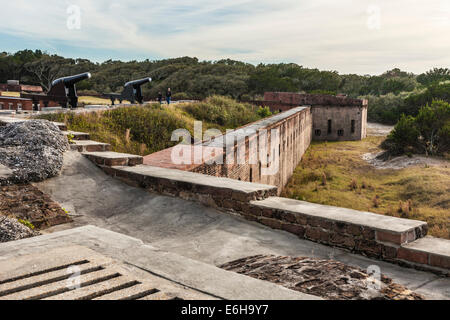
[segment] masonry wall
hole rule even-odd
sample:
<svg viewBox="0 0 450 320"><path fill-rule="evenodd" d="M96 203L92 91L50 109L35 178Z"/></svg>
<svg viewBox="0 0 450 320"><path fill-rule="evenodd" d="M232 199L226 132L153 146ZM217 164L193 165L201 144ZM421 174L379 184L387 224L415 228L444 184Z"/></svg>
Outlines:
<svg viewBox="0 0 450 320"><path fill-rule="evenodd" d="M365 138L367 134L366 132L367 112L367 106L349 106L345 107L337 106L325 106L317 105L312 107L313 119L313 140L324 141L345 141L360 140Z"/></svg>
<svg viewBox="0 0 450 320"><path fill-rule="evenodd" d="M263 164L259 158L256 164L250 164L250 154L260 154L259 145L258 141L262 138L259 133L255 135L248 137L245 144L246 148L245 163L238 164L235 157L234 164L218 164L202 164L189 171L211 175L225 177L237 180L273 185L277 186L280 194L292 175L299 162L311 143L312 135L312 110L308 107L303 107L293 114L283 118L277 122L264 127L267 131L270 148L268 148L268 160L267 164ZM264 175L263 168L273 168L275 156L274 152L278 152L279 162L279 166L275 174ZM271 132L272 129L279 129L279 143L273 146ZM250 141L255 141L258 148L250 151ZM232 152L237 155L237 145ZM219 156L224 158L225 152Z"/></svg>
<svg viewBox="0 0 450 320"><path fill-rule="evenodd" d="M16 98L14 97L1 96L0 99L0 110L15 110L17 111L18 109L25 110L32 110L32 101L29 99Z"/></svg>
<svg viewBox="0 0 450 320"><path fill-rule="evenodd" d="M354 99L343 96L337 96L318 94L304 94L288 92L266 92L264 96L264 101L256 102L260 105L269 106L272 112L283 112L301 105L307 105L312 107L313 113L313 139L322 141L359 140L366 138L367 122L367 112L368 104L367 100Z"/></svg>

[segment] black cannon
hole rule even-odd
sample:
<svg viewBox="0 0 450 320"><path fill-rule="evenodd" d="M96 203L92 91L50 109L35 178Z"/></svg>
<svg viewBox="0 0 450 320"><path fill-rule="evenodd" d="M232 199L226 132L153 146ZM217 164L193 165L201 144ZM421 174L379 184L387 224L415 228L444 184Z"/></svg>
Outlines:
<svg viewBox="0 0 450 320"><path fill-rule="evenodd" d="M101 96L111 99L112 105L114 105L116 98L121 104L123 100L129 100L133 105L136 101L140 104L144 103L143 102L143 98L141 86L153 80L150 78L143 78L145 79L136 80L125 83L122 93L106 93Z"/></svg>
<svg viewBox="0 0 450 320"><path fill-rule="evenodd" d="M51 85L50 89L46 95L36 94L22 93L20 97L31 99L35 108L41 101L44 105L44 107L48 107L50 101L56 102L64 108L68 108L68 103L72 108L76 108L78 103L78 98L75 84L83 80L88 79L92 76L89 72L81 74L60 78L53 81Z"/></svg>
<svg viewBox="0 0 450 320"><path fill-rule="evenodd" d="M91 74L88 72L72 76L65 77L54 80L50 89L47 95L51 97L55 97L54 101L59 101L62 107L67 107L67 101L72 108L76 108L78 103L78 98L75 84L83 80L91 78Z"/></svg>

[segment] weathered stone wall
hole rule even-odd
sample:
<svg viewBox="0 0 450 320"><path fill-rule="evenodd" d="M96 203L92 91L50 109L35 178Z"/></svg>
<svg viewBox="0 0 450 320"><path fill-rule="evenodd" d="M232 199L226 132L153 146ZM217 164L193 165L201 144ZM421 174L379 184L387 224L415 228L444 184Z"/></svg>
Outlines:
<svg viewBox="0 0 450 320"><path fill-rule="evenodd" d="M337 96L317 94L305 94L286 92L266 92L264 96L264 101L255 102L255 104L269 106L274 113L278 111L283 112L301 105L307 105L312 107L313 115L313 140L328 141L351 140L360 140L366 138L367 122L367 116L368 100L353 99L343 96Z"/></svg>
<svg viewBox="0 0 450 320"><path fill-rule="evenodd" d="M218 156L225 160L223 165L213 164L203 164L198 166L191 170L193 172L230 178L243 181L260 183L277 186L280 193L292 175L296 167L309 146L312 138L312 112L310 107L302 107L293 109L284 115L280 114L277 120L272 122L268 121L267 125L263 122L259 129L263 129L267 130L269 145L267 155L269 160L265 165L259 157L257 164L250 162L250 156L255 154L260 155L259 142L262 138L259 130L257 133L245 138L245 163L238 163L237 159L239 144L236 144L231 151L235 156L234 163L230 165L226 160L226 152L225 150ZM277 145L271 135L272 129L277 129L279 133L279 140ZM277 168L273 174L264 174L263 168ZM252 140L257 148L252 150L250 147ZM256 123L243 128L251 128ZM274 162L278 160L278 167Z"/></svg>
<svg viewBox="0 0 450 320"><path fill-rule="evenodd" d="M342 141L363 140L367 135L366 131L367 129L367 106L347 106L349 107L333 106L317 105L312 107L313 117L313 140L324 141Z"/></svg>

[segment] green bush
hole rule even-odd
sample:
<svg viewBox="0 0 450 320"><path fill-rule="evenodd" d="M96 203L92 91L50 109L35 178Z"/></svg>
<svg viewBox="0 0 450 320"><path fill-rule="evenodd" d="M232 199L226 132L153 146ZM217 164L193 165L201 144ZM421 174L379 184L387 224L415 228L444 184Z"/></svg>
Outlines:
<svg viewBox="0 0 450 320"><path fill-rule="evenodd" d="M450 103L441 100L433 101L431 105L426 105L419 109L417 117L403 115L391 133L382 144L382 147L390 153L394 155L412 152L431 154L442 154L450 151Z"/></svg>
<svg viewBox="0 0 450 320"><path fill-rule="evenodd" d="M269 107L267 106L261 107L261 105L257 111L258 116L261 116L259 117L264 118L272 115L272 112L271 112Z"/></svg>
<svg viewBox="0 0 450 320"><path fill-rule="evenodd" d="M195 119L212 123L227 128L235 128L260 119L255 107L249 104L243 103L239 103L234 100L233 99L221 96L211 96L202 102L189 104L184 107L185 111L192 115Z"/></svg>
<svg viewBox="0 0 450 320"><path fill-rule="evenodd" d="M177 92L172 95L173 100L190 100L191 98L191 96L185 92Z"/></svg>
<svg viewBox="0 0 450 320"><path fill-rule="evenodd" d="M402 115L402 116L392 132L389 135L385 141L381 145L383 149L387 150L390 154L395 155L399 155L409 151L410 148L417 148L418 140L420 133L416 126L414 117Z"/></svg>

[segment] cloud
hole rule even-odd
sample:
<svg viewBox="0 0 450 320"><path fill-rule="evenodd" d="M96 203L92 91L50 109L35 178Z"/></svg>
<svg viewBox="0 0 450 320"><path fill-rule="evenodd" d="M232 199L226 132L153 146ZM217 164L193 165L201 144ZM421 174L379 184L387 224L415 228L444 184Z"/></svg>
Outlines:
<svg viewBox="0 0 450 320"><path fill-rule="evenodd" d="M111 2L104 0L93 1L83 0L66 1L46 0L15 0L2 4L3 22L2 32L20 39L25 42L38 39L48 46L47 50L53 51L52 44L64 52L57 52L71 57L71 52L63 48L76 47L84 48L83 57L90 58L102 51L104 60L117 57L118 53L132 60L138 57L158 58L183 56L187 55L209 60L225 58L237 59L254 63L265 62L295 62L305 66L338 71L344 73L374 74L395 67L418 73L436 66L449 67L450 61L448 35L450 31L450 6L447 0L399 0L395 1L383 0L338 1L326 0L277 0L234 0L222 1L200 0L172 1L143 1L132 0ZM68 30L66 24L68 16L67 9L72 4L81 8L81 30ZM367 21L379 21L380 28L371 28ZM374 10L367 12L369 8L379 8L379 20Z"/></svg>

